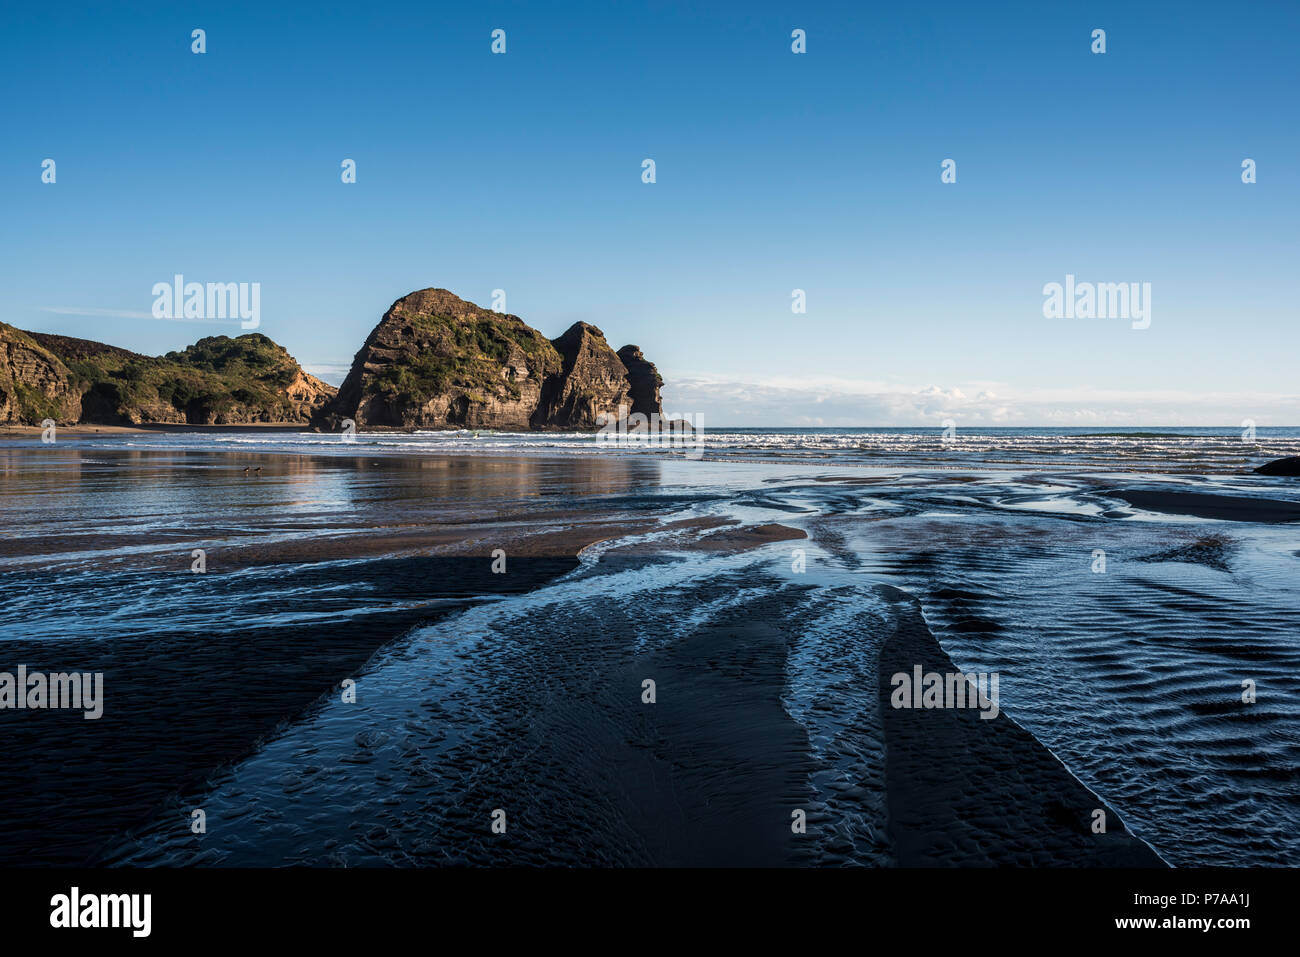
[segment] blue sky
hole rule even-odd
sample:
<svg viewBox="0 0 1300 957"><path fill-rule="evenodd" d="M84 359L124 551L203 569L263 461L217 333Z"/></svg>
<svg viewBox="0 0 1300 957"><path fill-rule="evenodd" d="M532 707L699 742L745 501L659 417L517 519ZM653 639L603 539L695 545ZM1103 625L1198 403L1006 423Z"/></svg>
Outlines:
<svg viewBox="0 0 1300 957"><path fill-rule="evenodd" d="M1300 131L1299 4L1151 3L607 4L163 4L85 9L5 6L0 21L4 137L0 155L2 320L23 328L94 338L155 355L213 334L239 334L238 325L149 319L152 285L182 272L188 280L262 284L262 331L335 383L388 304L413 289L439 285L486 306L500 287L511 311L552 337L578 319L600 325L614 346L637 342L665 375L667 405L720 425L926 425L950 416L965 424L1300 424L1293 360L1300 346ZM1044 283L1079 281L1152 283L1151 324L1042 317ZM490 53L492 29L506 30L507 54ZM807 31L807 54L790 52L792 29ZM207 53L190 53L192 29L207 31ZM340 183L342 159L357 161L357 183ZM1090 52L1092 29L1106 29L1107 53ZM1258 183L1241 183L1242 159L1256 160ZM57 183L41 183L42 159L57 161ZM957 183L940 183L940 163L956 160ZM807 314L790 312L794 288L806 290ZM656 160L657 183L641 182L642 159Z"/></svg>

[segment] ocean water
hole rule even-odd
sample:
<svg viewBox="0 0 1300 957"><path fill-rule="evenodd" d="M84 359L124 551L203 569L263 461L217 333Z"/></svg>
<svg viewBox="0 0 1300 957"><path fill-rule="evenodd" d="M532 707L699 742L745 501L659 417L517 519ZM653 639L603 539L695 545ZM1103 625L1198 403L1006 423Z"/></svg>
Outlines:
<svg viewBox="0 0 1300 957"><path fill-rule="evenodd" d="M0 771L0 842L9 860L156 864L325 865L772 863L885 866L892 862L877 657L899 614L895 594L906 594L959 668L1001 675L1001 707L1172 865L1293 865L1300 861L1300 531L1296 523L1211 519L1130 505L1134 491L1300 504L1300 483L1249 474L1255 463L1300 451L1300 429L1260 429L1253 445L1229 429L1102 437L1063 430L964 430L947 446L935 430L710 431L702 460L646 449L596 449L590 436L360 435L355 443L308 433L168 433L0 443L0 650L0 668L41 661L106 671L106 718L0 712L0 733L40 762ZM504 521L505 515L543 525L608 521L622 527L574 559L523 559L508 591L478 564L407 554L385 538L393 527ZM695 548L672 523L719 521L792 526L809 536L736 553ZM186 566L194 543L253 557L197 577ZM806 809L807 839L792 843L772 807ZM658 680L662 702L649 712L638 698L646 676ZM501 808L512 822L508 840L492 835L486 821ZM357 702L343 702L337 679L355 677ZM208 833L190 831L194 807L206 811ZM1253 682L1258 700L1242 702L1243 681Z"/></svg>
<svg viewBox="0 0 1300 957"><path fill-rule="evenodd" d="M204 434L163 432L76 440L86 447L157 449L251 449L317 454L409 454L587 455L700 456L711 459L957 469L990 466L1049 468L1092 468L1152 472L1234 472L1280 457L1300 454L1300 427L1260 427L1248 438L1242 428L957 428L947 439L942 428L862 429L716 429L701 421L698 450L665 448L650 441L604 439L592 433L505 433L465 430L400 433L359 433L353 442L344 442L341 435L310 432L220 431Z"/></svg>

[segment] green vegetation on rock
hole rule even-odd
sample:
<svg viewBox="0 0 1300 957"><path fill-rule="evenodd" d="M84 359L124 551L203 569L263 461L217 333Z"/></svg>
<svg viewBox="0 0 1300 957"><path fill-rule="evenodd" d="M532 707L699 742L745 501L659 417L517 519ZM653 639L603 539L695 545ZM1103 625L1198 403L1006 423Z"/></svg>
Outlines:
<svg viewBox="0 0 1300 957"><path fill-rule="evenodd" d="M6 400L10 408L0 420L37 424L46 416L66 425L77 421L107 424L198 424L303 423L332 396L332 388L304 373L287 351L262 334L205 338L184 350L153 358L89 340L39 333L27 333L2 325L0 342L8 347L8 366L0 371L0 412ZM5 375L13 382L9 389L3 389Z"/></svg>
<svg viewBox="0 0 1300 957"><path fill-rule="evenodd" d="M340 392L333 419L353 418L361 424L434 425L527 426L528 416L537 403L542 380L560 369L561 358L549 340L514 316L489 311L462 300L444 290L430 289L416 292L395 303L369 337Z"/></svg>
<svg viewBox="0 0 1300 957"><path fill-rule="evenodd" d="M625 365L597 327L578 321L553 341L516 316L485 309L438 287L414 291L393 303L366 339L334 401L315 419L320 428L335 430L350 420L361 428L596 429L604 415L624 413L633 405L649 414L662 412L658 392L662 379L636 346L624 347L634 367Z"/></svg>

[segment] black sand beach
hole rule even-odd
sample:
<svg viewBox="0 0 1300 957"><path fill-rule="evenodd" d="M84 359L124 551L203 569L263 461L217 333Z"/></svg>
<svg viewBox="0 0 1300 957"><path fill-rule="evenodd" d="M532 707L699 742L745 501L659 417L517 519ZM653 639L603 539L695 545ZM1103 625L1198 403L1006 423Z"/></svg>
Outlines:
<svg viewBox="0 0 1300 957"><path fill-rule="evenodd" d="M911 673L916 664L925 672L948 674L960 671L928 630L915 599L893 588L889 598L903 607L894 632L882 645L879 671L886 744L890 831L899 865L920 867L1045 866L1094 867L1159 867L1165 864L1148 846L1127 831L1117 813L1081 784L1052 753L1005 714L986 720L976 708L897 709L890 706L890 675ZM1098 809L1105 813L1106 832L1092 833L1093 816Z"/></svg>
<svg viewBox="0 0 1300 957"><path fill-rule="evenodd" d="M1030 669L1025 652L1004 643L1030 605L998 594L1022 561L1041 580L1053 547L1085 557L1109 519L1070 510L1051 517L1006 507L1035 496L1032 478L1013 496L963 475L932 483L874 475L843 482L762 472L754 483L681 482L657 460L289 455L58 450L38 458L7 450L4 484L15 506L0 544L7 663L35 670L103 671L107 704L99 722L74 713L0 711L0 731L21 760L0 767L2 857L7 864L609 865L1166 866L1124 808L1111 801L1108 766L1087 766L1088 785L1038 737L1057 733L1015 683ZM892 709L889 679L896 672L960 670L936 634L963 652L962 666L992 648L1011 698L993 721L956 709ZM1185 515L1229 510L1265 526L1289 504L1213 494L1112 492L1093 482L1080 492ZM1125 565L1126 546L1116 539L1110 588L1198 560L1181 525ZM1227 543L1204 573L1233 575L1244 555L1239 543ZM1255 805L1283 825L1291 810L1254 786ZM1272 704L1246 716L1263 729L1286 726ZM1060 588L1102 583L1084 565L1057 581ZM1253 657L1274 667L1287 668L1262 632ZM158 507L158 486L191 502L184 514ZM1197 730L1232 771L1237 750ZM204 807L210 831L191 834L188 810ZM486 822L505 805L511 830L494 836ZM343 679L358 679L360 704L340 703ZM190 572L191 548L207 549L207 572ZM1123 639L1098 631L1091 658ZM1237 734L1226 704L1210 717ZM1094 811L1106 812L1106 833L1091 832ZM1286 853L1271 835L1258 853Z"/></svg>
<svg viewBox="0 0 1300 957"><path fill-rule="evenodd" d="M1112 495L1138 508L1161 513L1237 522L1276 523L1300 522L1300 503L1263 497L1253 497L1168 490L1125 489L1113 491Z"/></svg>

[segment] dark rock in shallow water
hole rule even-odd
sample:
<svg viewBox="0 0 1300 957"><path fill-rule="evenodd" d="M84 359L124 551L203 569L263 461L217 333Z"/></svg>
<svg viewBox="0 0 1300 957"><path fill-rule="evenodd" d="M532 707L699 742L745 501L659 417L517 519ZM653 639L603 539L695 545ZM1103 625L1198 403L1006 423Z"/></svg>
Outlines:
<svg viewBox="0 0 1300 957"><path fill-rule="evenodd" d="M1277 476L1300 476L1300 456L1292 456L1273 461L1254 469L1255 474Z"/></svg>

